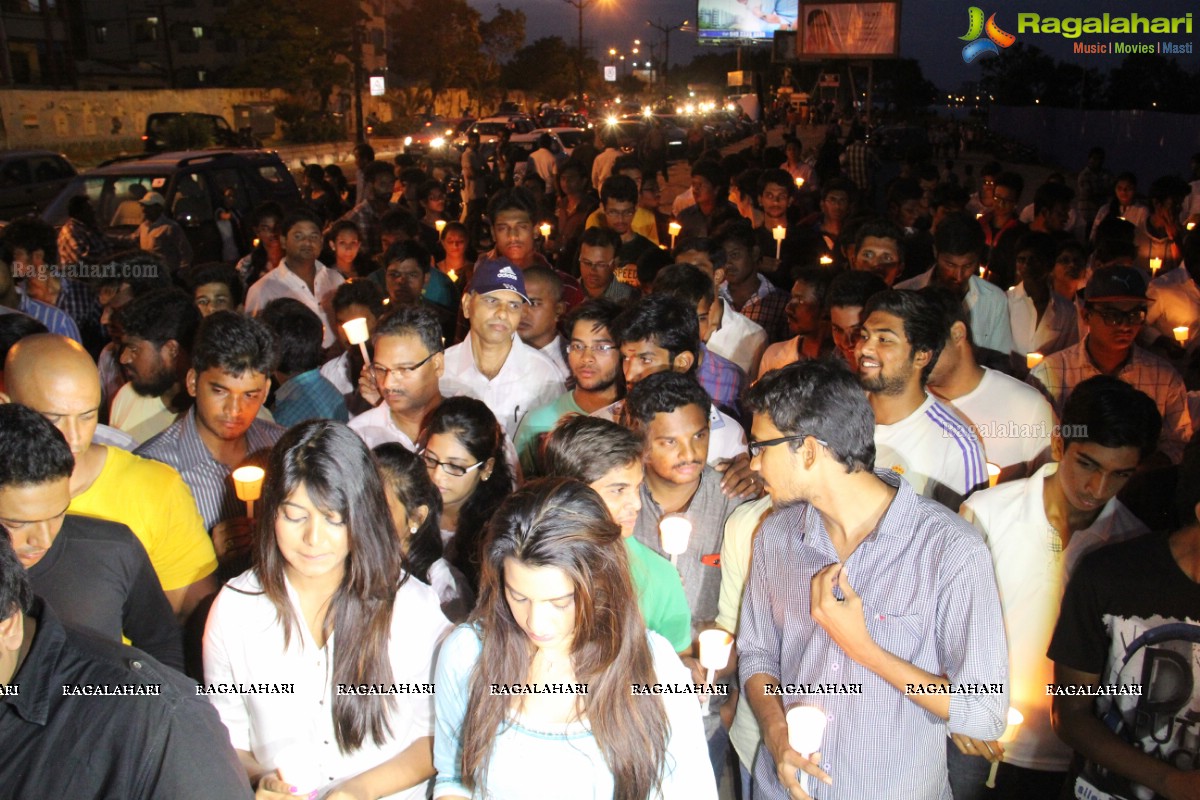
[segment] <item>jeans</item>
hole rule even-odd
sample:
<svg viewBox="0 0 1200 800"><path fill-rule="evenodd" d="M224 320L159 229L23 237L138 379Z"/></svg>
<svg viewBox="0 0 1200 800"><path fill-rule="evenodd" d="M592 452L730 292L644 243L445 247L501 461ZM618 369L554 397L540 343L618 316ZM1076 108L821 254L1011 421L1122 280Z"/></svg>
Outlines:
<svg viewBox="0 0 1200 800"><path fill-rule="evenodd" d="M1072 796L1069 791L1063 792L1068 773L1033 770L1001 762L997 774L995 789L989 789L985 786L991 767L990 763L980 757L963 755L949 738L947 744L947 763L952 791L954 800L1056 800Z"/></svg>

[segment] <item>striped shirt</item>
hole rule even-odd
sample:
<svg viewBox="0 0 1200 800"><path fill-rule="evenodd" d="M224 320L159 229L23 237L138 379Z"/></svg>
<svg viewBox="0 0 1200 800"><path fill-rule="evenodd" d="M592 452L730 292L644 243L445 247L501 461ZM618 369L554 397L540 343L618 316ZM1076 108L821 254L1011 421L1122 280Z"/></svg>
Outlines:
<svg viewBox="0 0 1200 800"><path fill-rule="evenodd" d="M819 800L857 800L888 797L909 800L951 800L946 764L947 731L992 741L1003 732L1008 701L1008 658L1004 626L990 556L981 536L954 514L917 494L895 475L879 471L877 476L899 490L875 529L845 561L850 583L861 598L870 637L883 648L931 674L947 676L951 685L964 691L951 696L948 723L926 711L881 678L848 657L811 615L811 579L817 571L839 560L818 511L804 502L781 508L763 522L754 545L737 640L741 684L761 673L783 684L836 684L851 690L861 685L861 694L784 695L783 709L799 704L812 705L827 713L820 765L834 780L831 787L810 779L811 795ZM755 800L786 800L772 759L766 747L760 749L754 767Z"/></svg>
<svg viewBox="0 0 1200 800"><path fill-rule="evenodd" d="M988 481L982 444L964 421L931 395L927 394L925 402L906 418L891 425L875 425L876 466L898 473L921 495L940 502L952 511L957 511L965 497L976 489L987 486Z"/></svg>
<svg viewBox="0 0 1200 800"><path fill-rule="evenodd" d="M245 503L237 499L230 468L214 459L196 430L195 407L161 433L149 440L135 451L136 455L160 461L174 467L181 475L191 490L204 521L206 529L210 531L219 522L246 515ZM247 462L265 466L267 453L284 433L284 428L272 422L256 418L246 433Z"/></svg>
<svg viewBox="0 0 1200 800"><path fill-rule="evenodd" d="M68 313L54 306L32 299L23 293L19 293L18 306L14 309L0 304L0 314L22 313L42 323L50 333L61 335L79 342L81 338L78 326Z"/></svg>
<svg viewBox="0 0 1200 800"><path fill-rule="evenodd" d="M759 285L755 294L740 308L735 308L733 299L729 292L727 283L722 283L719 290L721 296L727 304L727 309L732 308L760 326L766 331L769 341L774 342L782 341L790 337L786 309L791 296L777 288L763 275L758 274Z"/></svg>

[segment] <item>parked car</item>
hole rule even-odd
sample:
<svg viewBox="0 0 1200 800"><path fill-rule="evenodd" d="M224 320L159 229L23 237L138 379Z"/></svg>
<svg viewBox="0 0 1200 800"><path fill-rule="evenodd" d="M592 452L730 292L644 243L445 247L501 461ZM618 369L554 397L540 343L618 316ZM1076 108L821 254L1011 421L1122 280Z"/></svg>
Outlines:
<svg viewBox="0 0 1200 800"><path fill-rule="evenodd" d="M162 194L166 201L168 214L182 226L195 252L195 263L222 260L221 236L217 224L217 210L222 208L225 189L233 189L235 214L243 221L241 249L248 249L249 221L253 209L263 201L277 201L286 210L301 206L303 201L292 175L276 153L258 150L217 151L203 150L158 153L117 159L74 177L40 216L55 228L65 224L69 200L76 195L88 195L96 212L96 219L107 232L116 234L130 232L139 221L140 208L130 192L134 185Z"/></svg>
<svg viewBox="0 0 1200 800"><path fill-rule="evenodd" d="M209 146L223 148L255 148L261 146L261 142L254 137L251 129L234 130L222 116L210 114L189 112L157 112L148 115L145 130L142 136L145 152L150 153L161 152L179 144L170 142L171 127L182 122L192 123L209 135Z"/></svg>
<svg viewBox="0 0 1200 800"><path fill-rule="evenodd" d="M26 214L37 213L47 206L76 174L76 170L64 155L44 150L9 150L0 152L0 219L7 220Z"/></svg>

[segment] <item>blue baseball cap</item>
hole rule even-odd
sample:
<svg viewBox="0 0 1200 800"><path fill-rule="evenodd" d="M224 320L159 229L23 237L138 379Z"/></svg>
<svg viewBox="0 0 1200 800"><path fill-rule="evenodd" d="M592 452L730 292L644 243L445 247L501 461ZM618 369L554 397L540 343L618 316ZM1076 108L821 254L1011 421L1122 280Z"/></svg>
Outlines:
<svg viewBox="0 0 1200 800"><path fill-rule="evenodd" d="M527 303L529 302L522 272L512 261L506 258L501 257L486 260L477 265L474 271L470 288L471 292L477 294L488 294L498 291L511 291L516 293Z"/></svg>

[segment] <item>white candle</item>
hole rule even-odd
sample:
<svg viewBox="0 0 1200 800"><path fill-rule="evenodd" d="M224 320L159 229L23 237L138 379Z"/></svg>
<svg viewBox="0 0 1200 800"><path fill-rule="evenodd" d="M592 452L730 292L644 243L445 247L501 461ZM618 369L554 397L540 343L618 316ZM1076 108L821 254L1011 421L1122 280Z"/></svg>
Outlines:
<svg viewBox="0 0 1200 800"><path fill-rule="evenodd" d="M1001 470L999 466L990 462L986 462L986 467L988 475L988 479L989 487L993 487L996 486Z"/></svg>
<svg viewBox="0 0 1200 800"><path fill-rule="evenodd" d="M548 223L542 223L539 227L539 231L543 239L548 239L552 231L552 226Z"/></svg>
<svg viewBox="0 0 1200 800"><path fill-rule="evenodd" d="M727 666L733 644L733 636L722 629L715 628L703 631L699 634L700 658L701 666L710 671L722 669Z"/></svg>
<svg viewBox="0 0 1200 800"><path fill-rule="evenodd" d="M998 740L1001 744L1010 742L1015 738L1019 728L1023 721L1023 714L1016 709L1010 706L1008 711L1006 728L1004 732ZM989 788L995 788L995 781L1000 761L997 761L992 763L988 778L984 785Z"/></svg>
<svg viewBox="0 0 1200 800"><path fill-rule="evenodd" d="M1044 356L1039 352L1035 352L1028 353L1026 358L1027 364L1027 368L1031 370L1039 364L1043 360Z"/></svg>
<svg viewBox="0 0 1200 800"><path fill-rule="evenodd" d="M822 255L819 260L820 266L827 266L832 265L834 260L831 256L827 255Z"/></svg>
<svg viewBox="0 0 1200 800"><path fill-rule="evenodd" d="M826 723L826 715L820 708L800 705L789 709L785 717L788 727L789 746L807 759L814 753L819 751ZM800 776L801 787L807 794L809 788L808 773L801 771Z"/></svg>
<svg viewBox="0 0 1200 800"><path fill-rule="evenodd" d="M250 465L237 468L232 473L237 499L244 501L247 507L247 517L254 519L254 502L261 497L261 488L266 472L260 467Z"/></svg>
<svg viewBox="0 0 1200 800"><path fill-rule="evenodd" d="M361 317L346 321L342 326L345 333L350 344L357 345L363 358L364 364L370 364L370 359L364 344L369 338L369 333L367 321L365 317Z"/></svg>
<svg viewBox="0 0 1200 800"><path fill-rule="evenodd" d="M805 179L802 177L795 177L795 184L797 189L801 189L805 183Z"/></svg>
<svg viewBox="0 0 1200 800"><path fill-rule="evenodd" d="M1158 272L1162 265L1162 259L1157 257L1149 258L1149 266L1153 276Z"/></svg>
<svg viewBox="0 0 1200 800"><path fill-rule="evenodd" d="M1196 222L1194 221L1188 221L1186 224L1186 229L1190 231L1191 230L1193 230L1196 226Z"/></svg>
<svg viewBox="0 0 1200 800"><path fill-rule="evenodd" d="M776 260L780 260L782 242L786 237L786 228L781 225L779 226L775 226L772 231L774 240L776 241Z"/></svg>
<svg viewBox="0 0 1200 800"><path fill-rule="evenodd" d="M681 231L681 225L673 220L668 226L668 231L671 238L671 249L675 249L676 237Z"/></svg>
<svg viewBox="0 0 1200 800"><path fill-rule="evenodd" d="M1174 337L1178 343L1183 344L1187 342L1189 334L1189 326L1178 326L1173 328Z"/></svg>
<svg viewBox="0 0 1200 800"><path fill-rule="evenodd" d="M445 220L440 219L435 221L435 228L439 235L443 232L447 224Z"/></svg>
<svg viewBox="0 0 1200 800"><path fill-rule="evenodd" d="M663 551L670 555L672 564L678 568L678 556L686 552L692 530L692 526L689 520L681 515L666 515L660 522L660 534Z"/></svg>

